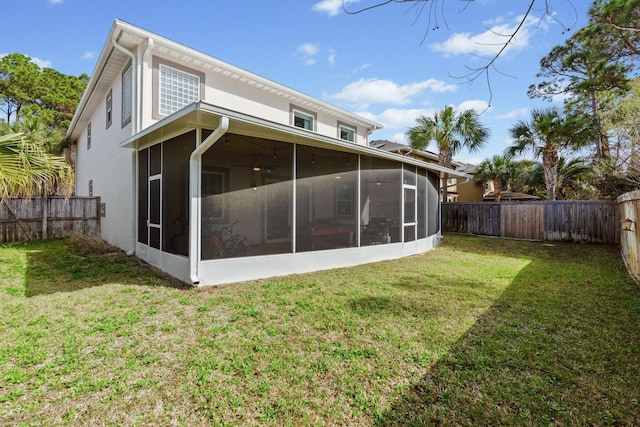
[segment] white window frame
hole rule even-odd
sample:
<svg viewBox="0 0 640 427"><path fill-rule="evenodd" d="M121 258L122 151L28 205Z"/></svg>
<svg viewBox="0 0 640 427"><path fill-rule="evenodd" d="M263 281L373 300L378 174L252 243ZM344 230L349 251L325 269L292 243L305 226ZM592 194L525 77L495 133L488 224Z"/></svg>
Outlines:
<svg viewBox="0 0 640 427"><path fill-rule="evenodd" d="M106 129L109 129L112 123L113 119L113 100L112 89L110 89L105 100L106 104L105 109L106 107Z"/></svg>
<svg viewBox="0 0 640 427"><path fill-rule="evenodd" d="M351 142L355 142L356 133L356 129L349 126L343 124L339 124L338 127L338 137L339 139ZM344 131L349 135L351 136L351 139L343 137L343 131Z"/></svg>
<svg viewBox="0 0 640 427"><path fill-rule="evenodd" d="M91 143L92 137L91 132L92 134L92 124L90 121L87 126L87 149L88 151L91 147Z"/></svg>
<svg viewBox="0 0 640 427"><path fill-rule="evenodd" d="M132 119L133 103L133 72L131 63L124 69L122 75L122 117L121 126L123 127L130 123Z"/></svg>
<svg viewBox="0 0 640 427"><path fill-rule="evenodd" d="M296 108L292 108L292 125L296 127L312 131L315 131L316 121L316 116L312 113ZM298 126L296 123L296 119L301 119L305 121L305 126ZM306 125L307 121L310 125L308 128Z"/></svg>

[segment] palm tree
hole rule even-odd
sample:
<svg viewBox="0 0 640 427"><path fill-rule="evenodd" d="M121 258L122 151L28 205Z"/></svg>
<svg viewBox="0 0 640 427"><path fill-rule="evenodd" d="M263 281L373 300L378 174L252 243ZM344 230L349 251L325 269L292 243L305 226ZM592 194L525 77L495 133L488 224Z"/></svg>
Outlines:
<svg viewBox="0 0 640 427"><path fill-rule="evenodd" d="M556 190L555 200L562 200L568 197L573 198L577 194L583 196L592 192L593 190L590 186L589 182L594 173L591 165L586 164L584 160L579 158L569 159L560 156L558 163L558 180ZM541 164L536 162L529 170L526 175L525 180L526 185L530 188L539 188L545 186L544 179L544 170Z"/></svg>
<svg viewBox="0 0 640 427"><path fill-rule="evenodd" d="M492 156L492 159L485 159L479 166L477 170L474 174L474 177L477 185L481 185L486 182L493 181L494 187L495 201L500 201L502 190L508 188L511 180L515 177L517 170L517 166L508 156Z"/></svg>
<svg viewBox="0 0 640 427"><path fill-rule="evenodd" d="M544 174L544 180L549 200L556 200L558 188L558 168L560 151L566 149L576 149L593 141L593 130L592 123L583 116L569 113L561 113L557 108L536 109L531 112L531 122L520 120L509 131L514 141L513 145L507 148L506 154L511 157L531 151L535 157L541 157Z"/></svg>
<svg viewBox="0 0 640 427"><path fill-rule="evenodd" d="M4 135L12 133L23 133L25 138L29 141L44 145L48 152L52 154L59 154L66 142L64 132L58 128L48 126L40 117L28 116L10 125L6 122L0 122L0 135Z"/></svg>
<svg viewBox="0 0 640 427"><path fill-rule="evenodd" d="M489 130L481 124L477 113L473 110L466 110L459 112L451 106L446 106L442 110L435 112L431 117L421 116L416 119L417 124L406 132L412 148L423 150L433 141L437 146L439 151L439 164L450 169L453 156L464 148L472 152L481 149L489 138ZM443 185L443 200L446 201L448 192L446 183L449 175L445 173L443 178L445 185Z"/></svg>
<svg viewBox="0 0 640 427"><path fill-rule="evenodd" d="M0 136L0 200L7 196L28 196L48 194L54 189L61 194L70 195L73 189L74 175L72 168L63 157L55 156L49 154L44 143L30 140L24 133L9 133Z"/></svg>

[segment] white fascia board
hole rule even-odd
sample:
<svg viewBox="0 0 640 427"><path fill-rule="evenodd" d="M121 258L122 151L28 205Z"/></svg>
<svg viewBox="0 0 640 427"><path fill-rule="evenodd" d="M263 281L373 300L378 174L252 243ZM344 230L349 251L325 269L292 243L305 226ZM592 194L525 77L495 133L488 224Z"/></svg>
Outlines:
<svg viewBox="0 0 640 427"><path fill-rule="evenodd" d="M450 176L471 179L471 175L460 172L431 163L369 147L322 135L308 130L263 119L223 108L203 102L197 102L185 107L124 141L119 146L127 148L135 148L153 142L159 142L167 137L166 128L182 129L185 131L203 126L203 118L209 117L217 121L222 116L229 118L230 122L230 132L234 133L234 127L242 126L246 129L265 130L280 135L284 141L314 146L382 158L414 165L440 173L446 173Z"/></svg>
<svg viewBox="0 0 640 427"><path fill-rule="evenodd" d="M111 43L112 38L118 30L117 22L114 22L102 50L92 74L73 117L67 132L67 138L72 138L76 126L80 118L84 114L84 110L96 87L101 77L110 57L113 47Z"/></svg>

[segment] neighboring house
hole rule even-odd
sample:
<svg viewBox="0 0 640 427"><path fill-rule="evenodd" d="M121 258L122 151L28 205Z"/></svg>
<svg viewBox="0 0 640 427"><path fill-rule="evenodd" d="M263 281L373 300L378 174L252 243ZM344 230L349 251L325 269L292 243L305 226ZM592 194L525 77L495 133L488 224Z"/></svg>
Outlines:
<svg viewBox="0 0 640 427"><path fill-rule="evenodd" d="M493 182L486 182L481 185L476 184L475 179L471 179L457 185L457 197L455 201L459 202L482 201L484 195L490 191L493 191ZM456 171L464 173L473 176L477 170L478 166L463 163L459 163L457 166Z"/></svg>
<svg viewBox="0 0 640 427"><path fill-rule="evenodd" d="M367 137L381 125L162 37L121 21L115 21L67 134L77 144L76 195L101 197L102 206L102 238L185 282L197 285L211 285L353 265L411 255L433 249L440 241L439 175L444 172L465 176L423 161L370 148Z"/></svg>

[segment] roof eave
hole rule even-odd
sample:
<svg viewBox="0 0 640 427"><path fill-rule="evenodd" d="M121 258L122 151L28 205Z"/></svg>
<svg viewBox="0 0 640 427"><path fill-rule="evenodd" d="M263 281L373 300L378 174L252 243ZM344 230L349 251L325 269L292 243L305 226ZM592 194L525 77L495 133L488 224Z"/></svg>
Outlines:
<svg viewBox="0 0 640 427"><path fill-rule="evenodd" d="M190 105L169 116L122 142L119 146L127 148L137 148L158 142L170 135L183 131L215 124L220 117L224 116L230 119L230 131L251 132L255 136L258 130L281 136L289 142L296 143L296 142L323 147L332 147L345 151L398 161L415 165L440 173L446 173L452 176L471 179L470 175L417 159L400 155L322 135L304 129L282 124L202 102L198 102Z"/></svg>
<svg viewBox="0 0 640 427"><path fill-rule="evenodd" d="M74 137L76 127L83 114L87 104L94 92L97 84L111 54L113 48L112 43L112 39L119 29L118 21L114 21L108 36L89 81L80 101L66 134L67 138L73 139Z"/></svg>

